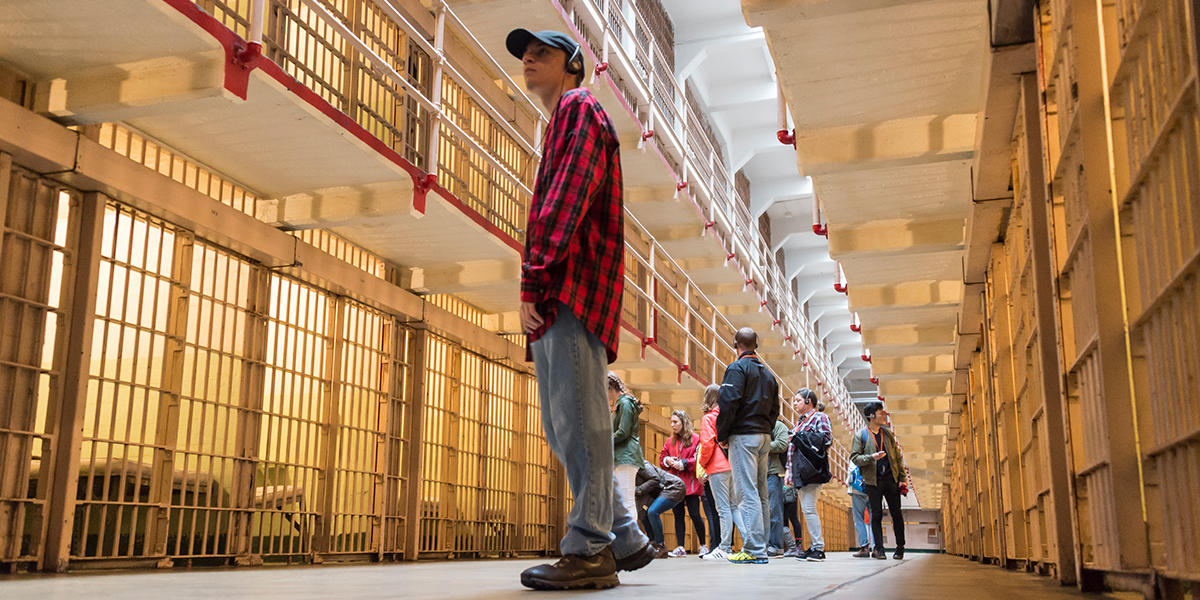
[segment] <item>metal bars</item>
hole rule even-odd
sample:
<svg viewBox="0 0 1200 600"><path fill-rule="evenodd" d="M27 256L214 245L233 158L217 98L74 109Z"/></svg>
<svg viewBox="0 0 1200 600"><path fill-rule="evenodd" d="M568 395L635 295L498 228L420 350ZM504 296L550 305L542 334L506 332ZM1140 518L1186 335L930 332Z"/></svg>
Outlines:
<svg viewBox="0 0 1200 600"><path fill-rule="evenodd" d="M72 250L79 222L79 195L70 193L28 171L14 166L9 155L0 153L0 322L4 323L0 347L0 570L39 560L44 547L50 468L57 458L54 447L55 417L63 412L57 406L63 392L64 347L70 315Z"/></svg>
<svg viewBox="0 0 1200 600"><path fill-rule="evenodd" d="M1200 177L1195 164L1200 151L1200 112L1198 108L1196 4L1183 0L1148 2L1121 0L1114 7L1120 18L1121 55L1112 89L1117 139L1125 141L1117 179L1122 234L1126 237L1123 260L1129 301L1135 394L1146 411L1139 419L1152 564L1171 578L1200 578L1200 522L1193 513L1200 482L1196 467L1200 458L1200 413L1192 391L1196 371L1200 370L1200 250Z"/></svg>
<svg viewBox="0 0 1200 600"><path fill-rule="evenodd" d="M1013 205L1002 243L989 270L989 313L997 327L983 332L984 347L993 346L997 399L1015 401L1016 435L1000 422L994 431L971 426L977 403L974 389L966 394L961 430L952 455L947 512L950 551L982 558L990 554L974 537L989 526L978 512L978 490L994 472L978 462L981 441L993 433L1017 442L1023 484L1000 487L1024 495L1025 523L1006 523L1005 534L1014 541L1027 531L1028 552L1009 552L1034 567L1085 587L1156 587L1166 597L1184 597L1184 580L1200 580L1200 523L1192 515L1197 492L1200 420L1190 382L1200 364L1197 337L1200 332L1200 178L1194 165L1200 148L1196 2L1182 0L1161 2L1057 0L1042 4L1036 14L1041 73L1036 81L1025 75L1014 136Z"/></svg>

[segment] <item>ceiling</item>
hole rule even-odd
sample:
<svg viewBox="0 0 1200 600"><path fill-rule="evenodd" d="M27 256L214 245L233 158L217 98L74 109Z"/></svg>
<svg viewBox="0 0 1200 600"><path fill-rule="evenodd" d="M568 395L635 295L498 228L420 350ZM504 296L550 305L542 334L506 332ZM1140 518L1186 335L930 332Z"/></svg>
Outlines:
<svg viewBox="0 0 1200 600"><path fill-rule="evenodd" d="M747 26L737 0L697 2L690 0L661 0L675 28L677 78L691 87L726 151L731 171L740 171L750 180L752 216L769 216L771 248L783 254L782 268L799 289L799 300L803 302L853 396L875 399L877 387L869 382L871 365L861 360L862 348L861 336L848 328L852 319L847 298L833 289L835 264L829 255L828 240L811 232L814 194L812 180L798 171L795 150L777 140L779 96L776 69L762 28Z"/></svg>
<svg viewBox="0 0 1200 600"><path fill-rule="evenodd" d="M984 84L984 65L989 53L987 3L974 0L742 0L739 7L748 26L761 27L791 112L797 143L791 170L810 176L829 229L828 251L846 273L849 306L861 320L864 343L911 470L923 506L940 506L958 311L963 297L963 261L966 223L971 209L971 167L975 152ZM766 208L774 223L803 208L785 199ZM812 236L798 236L784 250L801 260ZM811 269L832 283L832 269L819 260ZM725 68L744 71L741 66L726 64Z"/></svg>

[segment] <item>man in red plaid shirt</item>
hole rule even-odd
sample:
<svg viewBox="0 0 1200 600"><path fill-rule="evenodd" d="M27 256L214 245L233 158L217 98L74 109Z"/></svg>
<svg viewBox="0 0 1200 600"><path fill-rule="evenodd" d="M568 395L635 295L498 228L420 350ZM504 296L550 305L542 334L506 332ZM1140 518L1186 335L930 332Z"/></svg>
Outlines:
<svg viewBox="0 0 1200 600"><path fill-rule="evenodd" d="M521 322L529 338L529 353L535 365L546 441L564 465L575 502L567 520L567 532L560 544L562 560L526 569L520 577L525 586L537 589L609 588L618 584L617 571L641 568L654 558L653 548L615 492L611 422L605 386L608 365L617 355L623 276L623 240L622 185L618 138L609 116L581 83L585 66L580 46L562 32L518 29L507 35L507 49L522 61L526 85L551 112L530 207L521 282Z"/></svg>

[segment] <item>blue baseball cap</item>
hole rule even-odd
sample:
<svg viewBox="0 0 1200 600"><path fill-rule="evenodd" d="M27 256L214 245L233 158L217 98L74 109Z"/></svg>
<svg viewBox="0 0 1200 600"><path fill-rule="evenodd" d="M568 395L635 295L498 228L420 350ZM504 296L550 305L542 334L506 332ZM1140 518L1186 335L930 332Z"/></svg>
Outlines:
<svg viewBox="0 0 1200 600"><path fill-rule="evenodd" d="M568 64L573 60L578 60L582 66L586 66L580 46L569 36L559 31L547 30L535 32L522 28L511 30L506 39L506 49L516 58L523 59L526 48L535 39L549 46L563 50L567 55Z"/></svg>

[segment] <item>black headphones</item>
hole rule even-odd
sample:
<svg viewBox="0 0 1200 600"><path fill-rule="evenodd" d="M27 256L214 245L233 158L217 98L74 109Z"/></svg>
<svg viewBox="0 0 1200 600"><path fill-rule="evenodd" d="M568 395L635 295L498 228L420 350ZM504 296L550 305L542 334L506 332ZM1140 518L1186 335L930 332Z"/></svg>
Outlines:
<svg viewBox="0 0 1200 600"><path fill-rule="evenodd" d="M573 53L568 58L565 64L565 69L568 74L577 75L582 73L583 69L583 65L580 47L577 45Z"/></svg>

